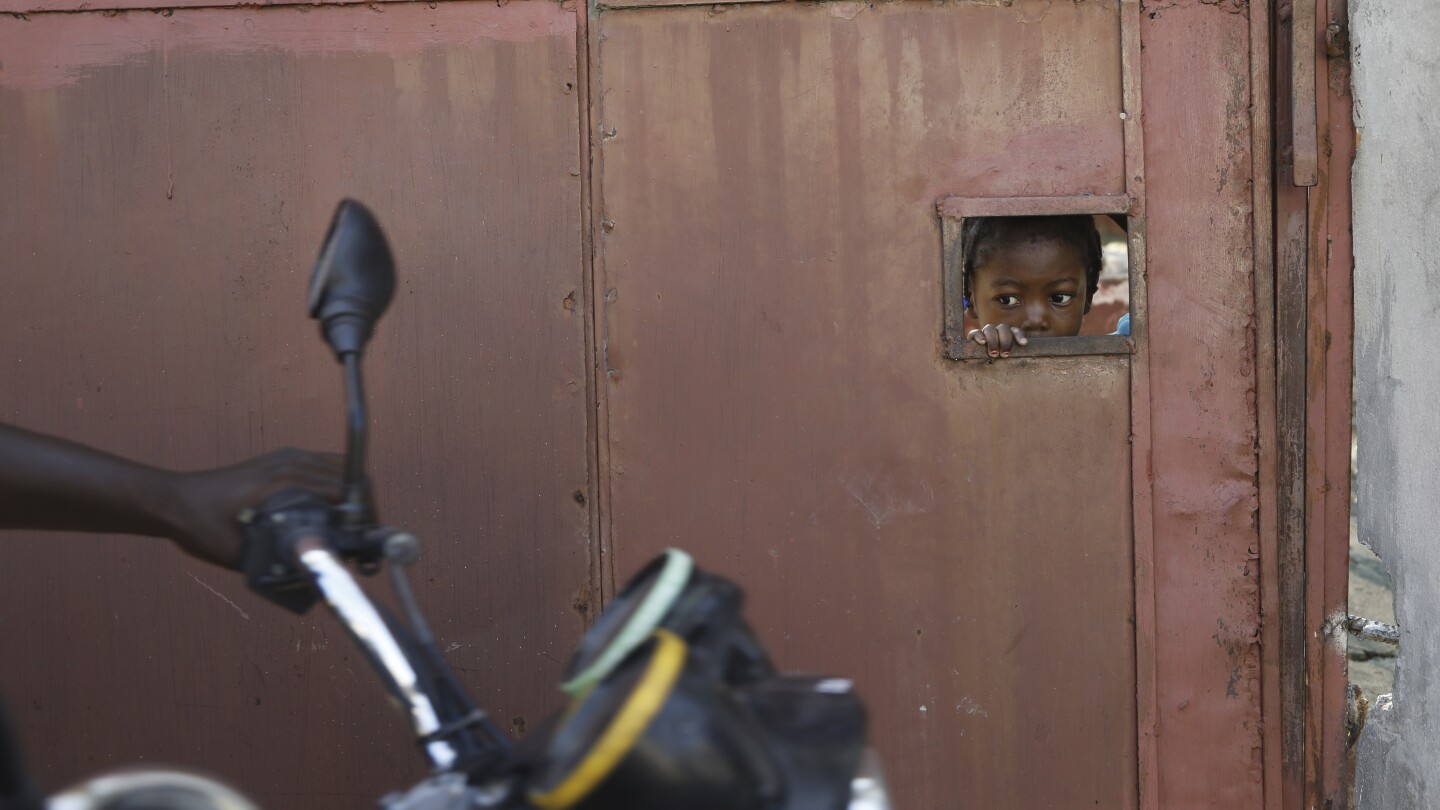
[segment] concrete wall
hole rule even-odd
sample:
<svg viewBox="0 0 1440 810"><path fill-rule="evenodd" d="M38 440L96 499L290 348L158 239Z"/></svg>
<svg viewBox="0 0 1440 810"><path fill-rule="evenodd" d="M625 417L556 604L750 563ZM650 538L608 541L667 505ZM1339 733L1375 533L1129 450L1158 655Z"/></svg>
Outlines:
<svg viewBox="0 0 1440 810"><path fill-rule="evenodd" d="M1356 424L1358 448L1357 519L1361 539L1384 559L1395 580L1397 617L1404 633L1392 704L1381 701L1372 712L1361 742L1357 776L1358 808L1440 808L1440 633L1440 482L1440 368L1435 347L1440 319L1440 130L1440 63L1434 48L1440 41L1440 5L1431 0L1351 0L1356 124L1360 135L1354 174Z"/></svg>

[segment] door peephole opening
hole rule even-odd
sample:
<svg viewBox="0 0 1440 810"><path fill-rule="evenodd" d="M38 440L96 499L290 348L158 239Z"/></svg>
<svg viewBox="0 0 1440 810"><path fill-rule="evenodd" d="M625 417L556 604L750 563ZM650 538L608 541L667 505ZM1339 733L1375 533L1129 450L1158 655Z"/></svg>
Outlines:
<svg viewBox="0 0 1440 810"><path fill-rule="evenodd" d="M1123 213L1005 213L1000 204L1001 213L987 214L981 201L969 201L959 212L941 202L945 271L945 338L947 354L953 359L998 359L1012 356L1110 354L1130 352L1130 272L1128 220ZM1056 341L1061 338L1089 338L1081 341Z"/></svg>

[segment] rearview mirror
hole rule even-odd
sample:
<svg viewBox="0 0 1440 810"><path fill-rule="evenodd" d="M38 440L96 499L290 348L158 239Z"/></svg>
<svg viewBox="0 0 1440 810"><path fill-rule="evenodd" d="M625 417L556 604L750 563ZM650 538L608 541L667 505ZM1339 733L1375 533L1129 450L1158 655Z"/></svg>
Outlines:
<svg viewBox="0 0 1440 810"><path fill-rule="evenodd" d="M373 326L389 305L395 290L394 261L383 232L372 213L363 204L346 198L338 206L312 274L309 297L310 316L321 322L322 332L327 342L341 359L347 354L359 354L372 333Z"/></svg>

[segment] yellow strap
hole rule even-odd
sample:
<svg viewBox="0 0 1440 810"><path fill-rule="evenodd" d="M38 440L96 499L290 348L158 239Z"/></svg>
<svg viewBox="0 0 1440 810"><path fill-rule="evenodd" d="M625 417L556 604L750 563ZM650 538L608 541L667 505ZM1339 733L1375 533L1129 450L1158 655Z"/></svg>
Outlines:
<svg viewBox="0 0 1440 810"><path fill-rule="evenodd" d="M687 652L686 643L671 631L659 628L653 632L658 642L646 671L607 728L581 761L559 785L547 792L530 792L529 799L538 810L568 810L580 802L606 778L630 751L667 700L683 668Z"/></svg>

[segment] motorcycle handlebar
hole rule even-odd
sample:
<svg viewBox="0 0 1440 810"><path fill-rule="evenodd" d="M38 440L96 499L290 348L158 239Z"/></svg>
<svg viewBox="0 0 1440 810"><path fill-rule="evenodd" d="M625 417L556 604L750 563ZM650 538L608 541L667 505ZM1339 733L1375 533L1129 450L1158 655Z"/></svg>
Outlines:
<svg viewBox="0 0 1440 810"><path fill-rule="evenodd" d="M296 558L311 574L317 587L330 607L384 680L390 692L402 705L418 737L424 740L442 730L442 724L434 704L421 686L417 673L394 635L371 601L321 535L310 534L298 540L293 547ZM430 739L424 745L428 757L438 770L445 771L454 767L458 758L455 748L446 740Z"/></svg>

